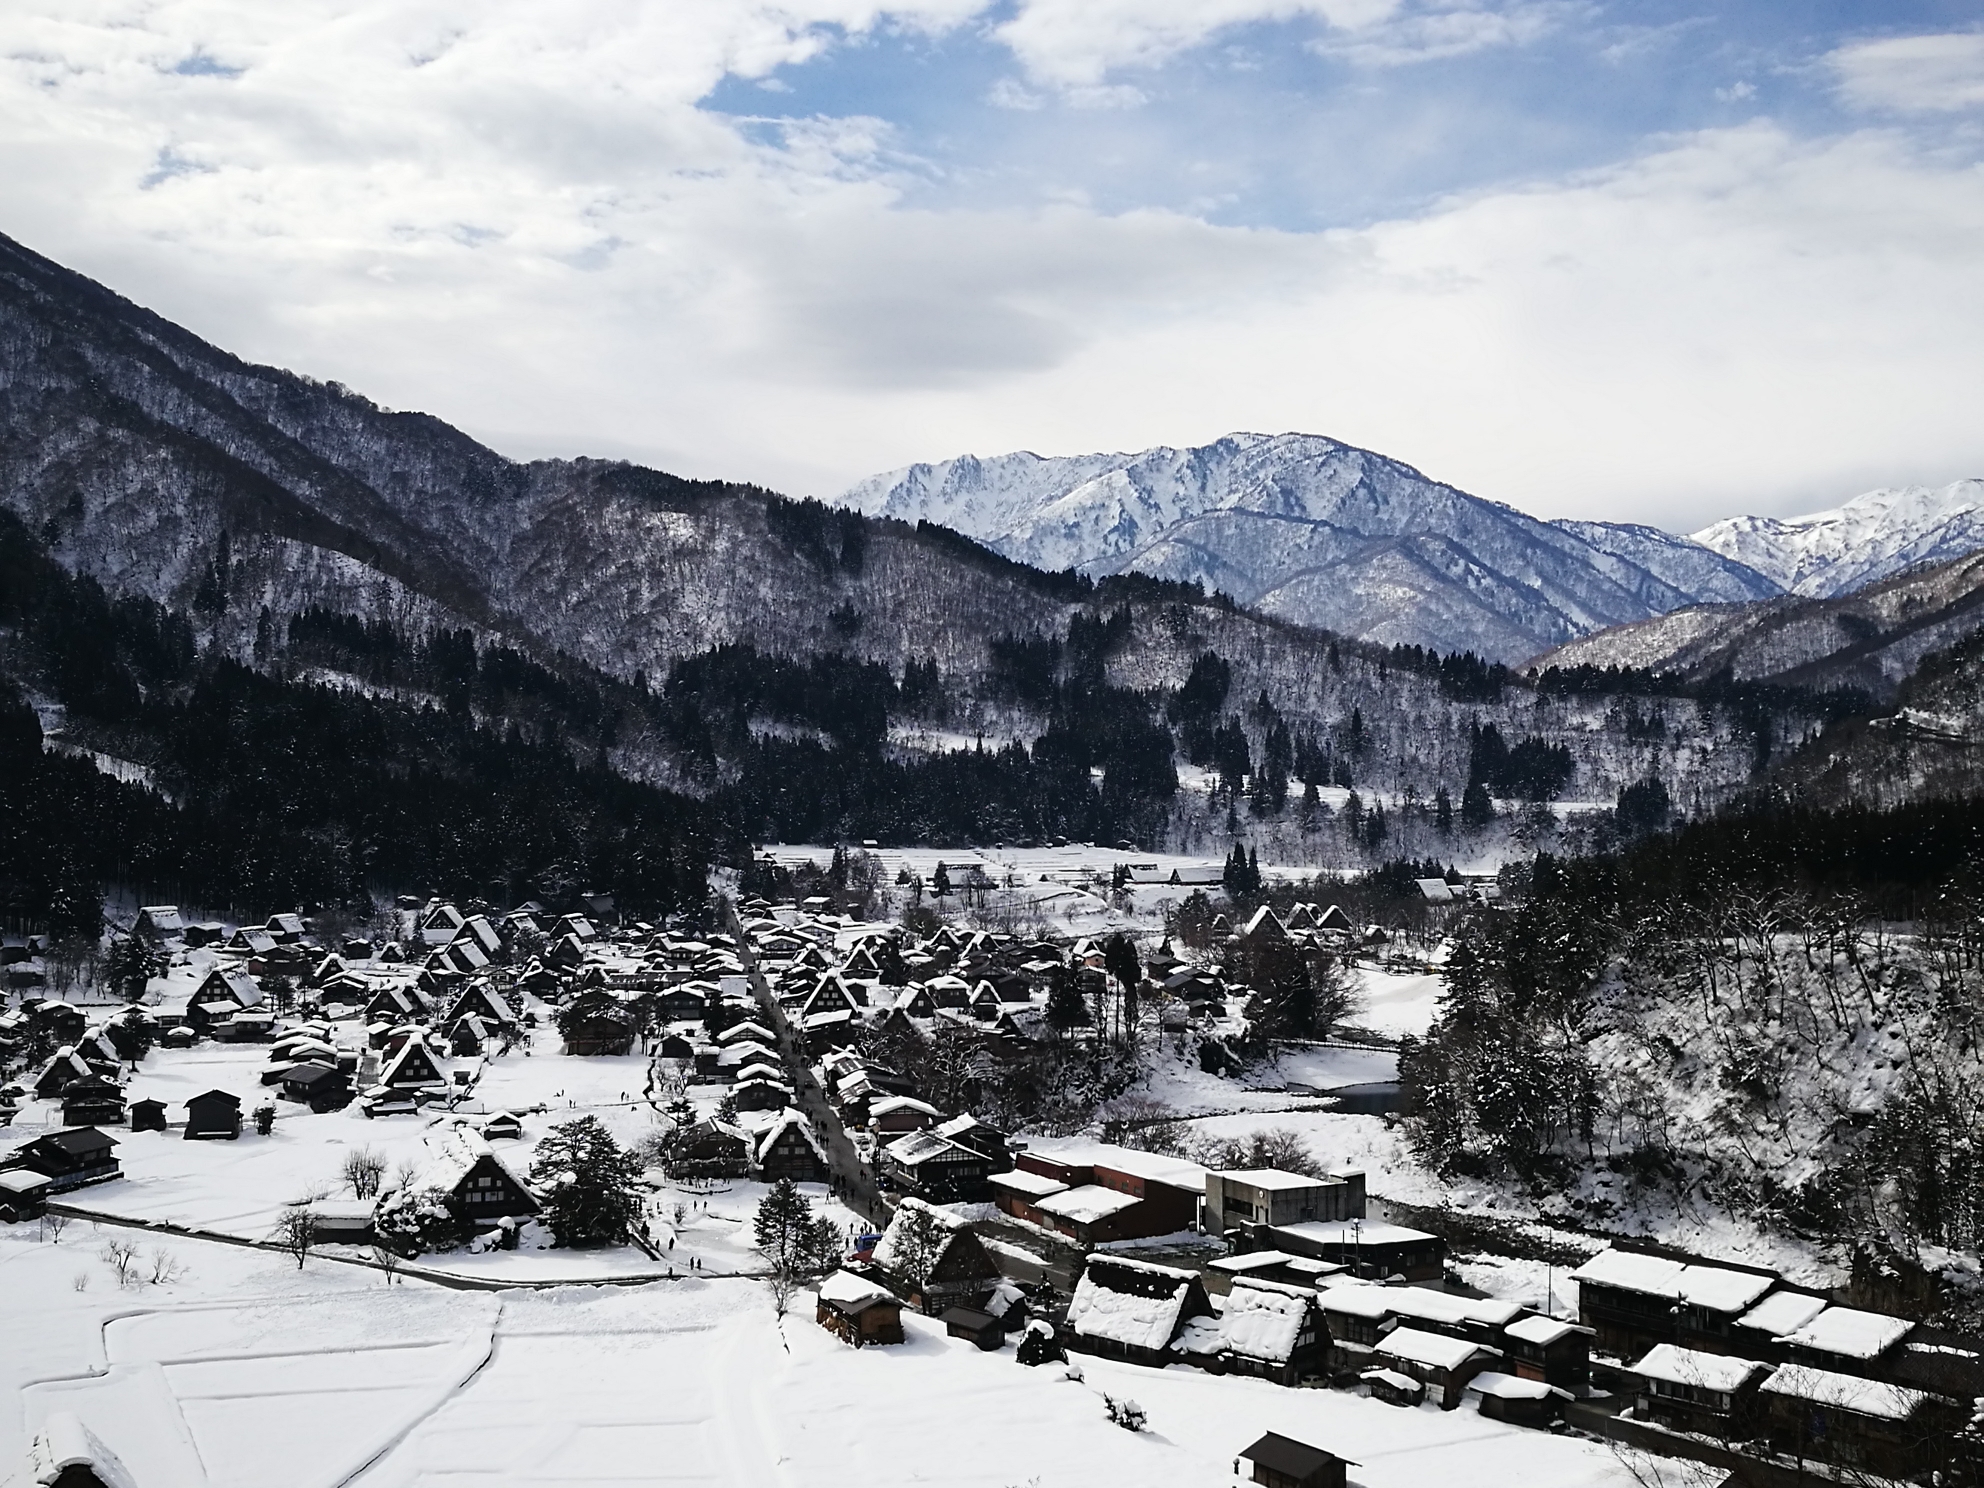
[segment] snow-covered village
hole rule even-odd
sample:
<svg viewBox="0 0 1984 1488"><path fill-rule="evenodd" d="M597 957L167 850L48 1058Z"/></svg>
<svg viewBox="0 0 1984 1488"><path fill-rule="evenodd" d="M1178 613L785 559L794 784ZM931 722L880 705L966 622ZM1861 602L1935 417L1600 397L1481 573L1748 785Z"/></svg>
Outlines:
<svg viewBox="0 0 1984 1488"><path fill-rule="evenodd" d="M1864 1304L1848 1275L1732 1216L1706 1230L1658 1198L1603 1225L1439 1178L1401 1131L1399 1044L1427 1032L1456 920L1500 899L1494 880L1417 885L1423 906L1384 925L1310 898L1235 913L1190 863L1130 886L1127 856L1074 848L1033 854L1033 891L884 895L907 912L876 919L876 880L971 877L957 862L858 849L767 852L759 873L807 891L786 900L720 893L698 915L633 921L600 894L559 911L404 898L363 925L288 914L241 926L151 904L107 940L95 998L58 996L41 945L11 939L0 1182L0 1288L10 1381L26 1408L5 1448L45 1480L123 1488L455 1482L1071 1482L1566 1485L1720 1481L1734 1466L1778 1480L1968 1480L1984 1341ZM1292 995L1320 1038L1277 1035ZM1028 931L991 928L1017 897L1035 907Z"/></svg>
<svg viewBox="0 0 1984 1488"><path fill-rule="evenodd" d="M0 43L0 1488L1984 1488L1984 15L1974 0L588 0L3 0Z"/></svg>

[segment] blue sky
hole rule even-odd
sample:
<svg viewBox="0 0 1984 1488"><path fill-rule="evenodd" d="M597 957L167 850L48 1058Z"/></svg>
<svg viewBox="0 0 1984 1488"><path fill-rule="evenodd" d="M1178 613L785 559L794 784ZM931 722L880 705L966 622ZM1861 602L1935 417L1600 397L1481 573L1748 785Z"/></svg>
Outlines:
<svg viewBox="0 0 1984 1488"><path fill-rule="evenodd" d="M1860 121L1841 101L1826 57L1847 43L1974 25L1979 6L1936 3L1716 7L1642 3L1509 7L1533 12L1516 40L1448 43L1469 49L1442 56L1437 39L1397 42L1398 55L1378 62L1356 52L1356 40L1314 16L1231 25L1157 65L1111 69L1117 102L1087 100L1035 78L996 33L1012 7L997 8L940 35L896 26L851 35L836 28L824 53L755 78L725 77L706 106L768 130L817 117L871 116L887 125L916 202L937 205L1016 203L1074 195L1107 212L1158 206L1228 224L1311 232L1416 212L1445 194L1548 177L1614 162L1654 136L1738 124L1765 114L1807 134L1838 130Z"/></svg>
<svg viewBox="0 0 1984 1488"><path fill-rule="evenodd" d="M1028 448L1054 453L1202 442L1234 429L1304 429L1380 449L1459 485L1542 514L1642 519L1685 530L1726 514L1826 507L1873 486L1984 475L1984 268L1984 11L1974 4L1680 6L1551 0L620 0L15 0L0 12L0 228L246 355L344 381L396 406L426 408L517 455L601 453L821 495L910 460Z"/></svg>

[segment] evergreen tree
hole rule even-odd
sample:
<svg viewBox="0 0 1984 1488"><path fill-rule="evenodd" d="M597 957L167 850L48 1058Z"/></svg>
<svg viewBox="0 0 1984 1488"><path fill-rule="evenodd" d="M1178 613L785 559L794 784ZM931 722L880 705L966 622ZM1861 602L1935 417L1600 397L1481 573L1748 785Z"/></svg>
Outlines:
<svg viewBox="0 0 1984 1488"><path fill-rule="evenodd" d="M1454 822L1454 813L1451 797L1446 787L1442 785L1436 789L1434 804L1435 825L1437 831L1444 835L1451 835Z"/></svg>
<svg viewBox="0 0 1984 1488"><path fill-rule="evenodd" d="M619 1243L641 1222L643 1192L641 1163L618 1145L599 1118L589 1115L556 1125L539 1144L530 1171L531 1182L542 1196L542 1215L563 1246L582 1247Z"/></svg>
<svg viewBox="0 0 1984 1488"><path fill-rule="evenodd" d="M1464 790L1461 803L1460 814L1462 822L1468 827L1481 828L1493 822L1496 814L1493 801L1485 784L1475 779Z"/></svg>
<svg viewBox="0 0 1984 1488"><path fill-rule="evenodd" d="M105 959L104 977L111 990L118 995L134 1000L142 996L148 981L164 971L164 960L148 941L136 935L124 935L114 941Z"/></svg>
<svg viewBox="0 0 1984 1488"><path fill-rule="evenodd" d="M940 861L936 865L931 884L931 891L934 897L941 898L949 896L952 892L952 885L946 863Z"/></svg>
<svg viewBox="0 0 1984 1488"><path fill-rule="evenodd" d="M839 1250L839 1233L831 1221L816 1219L809 1201L790 1178L775 1181L760 1203L754 1217L754 1238L758 1249L777 1276L793 1277L816 1273L834 1264Z"/></svg>
<svg viewBox="0 0 1984 1488"><path fill-rule="evenodd" d="M1090 1015L1081 995L1078 979L1071 968L1058 965L1051 974L1049 993L1045 1014L1048 1024L1064 1034L1074 1028L1089 1025Z"/></svg>

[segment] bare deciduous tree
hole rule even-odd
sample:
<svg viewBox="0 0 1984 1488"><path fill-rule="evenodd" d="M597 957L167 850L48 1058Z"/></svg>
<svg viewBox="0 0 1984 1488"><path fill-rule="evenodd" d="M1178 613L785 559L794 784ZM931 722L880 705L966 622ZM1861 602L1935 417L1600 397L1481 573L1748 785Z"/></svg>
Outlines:
<svg viewBox="0 0 1984 1488"><path fill-rule="evenodd" d="M134 1279L138 1248L130 1240L119 1237L106 1242L100 1252L101 1258L112 1267L121 1288L131 1285Z"/></svg>
<svg viewBox="0 0 1984 1488"><path fill-rule="evenodd" d="M155 1285L165 1285L177 1279L182 1273L181 1263L173 1253L162 1247L156 1247L149 1254L149 1281Z"/></svg>
<svg viewBox="0 0 1984 1488"><path fill-rule="evenodd" d="M294 1257L300 1271L315 1241L315 1219L310 1210L303 1206L293 1206L284 1210L273 1230L272 1237L279 1248Z"/></svg>
<svg viewBox="0 0 1984 1488"><path fill-rule="evenodd" d="M341 1171L342 1178L356 1199L374 1198L378 1195L387 1164L383 1155L371 1147L360 1147L346 1154Z"/></svg>
<svg viewBox="0 0 1984 1488"><path fill-rule="evenodd" d="M384 1276L386 1285L393 1285L397 1279L397 1275L404 1263L404 1257L390 1247L376 1244L371 1248L375 1263Z"/></svg>
<svg viewBox="0 0 1984 1488"><path fill-rule="evenodd" d="M51 1243L59 1244L60 1238L70 1222L70 1216L55 1212L45 1212L41 1218L41 1229L43 1237Z"/></svg>

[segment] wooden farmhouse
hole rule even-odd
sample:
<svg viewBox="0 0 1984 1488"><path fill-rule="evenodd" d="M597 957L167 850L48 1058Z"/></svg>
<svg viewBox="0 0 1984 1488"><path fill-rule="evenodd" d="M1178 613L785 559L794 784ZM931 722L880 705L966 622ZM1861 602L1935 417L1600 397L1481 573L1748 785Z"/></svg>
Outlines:
<svg viewBox="0 0 1984 1488"><path fill-rule="evenodd" d="M788 1108L756 1138L754 1166L761 1181L770 1183L786 1177L795 1182L824 1183L830 1179L830 1168L823 1148L810 1123L796 1108Z"/></svg>
<svg viewBox="0 0 1984 1488"><path fill-rule="evenodd" d="M1380 1340L1373 1352L1382 1366L1422 1381L1442 1410L1454 1410L1462 1403L1467 1384L1478 1374L1497 1367L1502 1358L1497 1350L1462 1339L1400 1325Z"/></svg>
<svg viewBox="0 0 1984 1488"><path fill-rule="evenodd" d="M280 1078L279 1089L285 1098L306 1104L314 1112L321 1113L342 1108L351 1102L352 1092L349 1077L339 1068L316 1062L307 1062L291 1066Z"/></svg>
<svg viewBox="0 0 1984 1488"><path fill-rule="evenodd" d="M451 1211L470 1225L486 1226L504 1218L521 1219L537 1215L539 1204L522 1180L487 1145L485 1139L463 1135L458 1138L462 1150L441 1178Z"/></svg>
<svg viewBox="0 0 1984 1488"><path fill-rule="evenodd" d="M1521 1379L1546 1383L1582 1397L1590 1385L1589 1345L1593 1331L1584 1326L1541 1316L1532 1316L1513 1322L1502 1330L1503 1347L1516 1375Z"/></svg>
<svg viewBox="0 0 1984 1488"><path fill-rule="evenodd" d="M820 1285L816 1314L817 1323L856 1348L872 1344L900 1344L906 1340L900 1317L901 1302L883 1286L842 1269L829 1277Z"/></svg>
<svg viewBox="0 0 1984 1488"><path fill-rule="evenodd" d="M95 1078L97 1073L74 1046L64 1046L56 1052L36 1075L33 1086L34 1094L42 1100L60 1097L71 1083Z"/></svg>
<svg viewBox="0 0 1984 1488"><path fill-rule="evenodd" d="M750 1170L752 1150L750 1136L734 1126L713 1119L698 1122L671 1136L663 1164L664 1172L672 1178L731 1178L747 1176Z"/></svg>
<svg viewBox="0 0 1984 1488"><path fill-rule="evenodd" d="M1330 1348L1329 1334L1314 1289L1243 1277L1235 1279L1217 1323L1217 1349L1208 1365L1216 1371L1250 1375L1291 1387L1327 1372Z"/></svg>
<svg viewBox="0 0 1984 1488"><path fill-rule="evenodd" d="M934 1130L912 1132L887 1143L879 1151L881 1173L896 1190L936 1203L981 1201L989 1192L988 1178L992 1160L983 1154L943 1136Z"/></svg>
<svg viewBox="0 0 1984 1488"><path fill-rule="evenodd" d="M1069 1304L1065 1340L1070 1349L1162 1368L1173 1360L1182 1332L1195 1319L1213 1316L1213 1308L1197 1273L1099 1253L1090 1257Z"/></svg>
<svg viewBox="0 0 1984 1488"><path fill-rule="evenodd" d="M960 1217L914 1198L904 1198L873 1253L874 1264L901 1298L927 1316L938 1316L952 1306L973 1306L989 1295L1000 1279L1000 1270L979 1238Z"/></svg>
<svg viewBox="0 0 1984 1488"><path fill-rule="evenodd" d="M389 1040L385 1057L381 1063L377 1084L392 1089L412 1089L446 1084L446 1076L442 1073L437 1057L427 1042L423 1031L416 1027L396 1030Z"/></svg>
<svg viewBox="0 0 1984 1488"><path fill-rule="evenodd" d="M62 1118L64 1126L90 1126L122 1124L127 1119L122 1088L113 1081L93 1075L87 1078L71 1081L62 1091Z"/></svg>
<svg viewBox="0 0 1984 1488"><path fill-rule="evenodd" d="M41 1136L15 1148L5 1164L7 1168L24 1168L48 1178L46 1193L57 1193L122 1177L120 1165L114 1154L115 1140L95 1128L86 1127L61 1130Z"/></svg>

